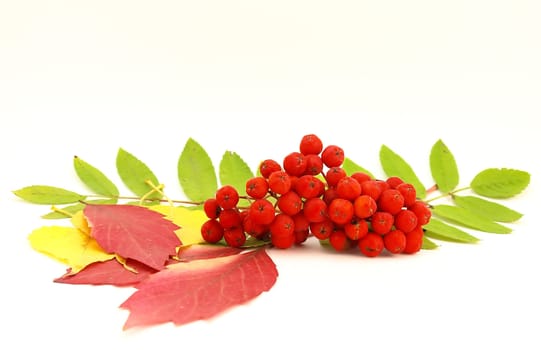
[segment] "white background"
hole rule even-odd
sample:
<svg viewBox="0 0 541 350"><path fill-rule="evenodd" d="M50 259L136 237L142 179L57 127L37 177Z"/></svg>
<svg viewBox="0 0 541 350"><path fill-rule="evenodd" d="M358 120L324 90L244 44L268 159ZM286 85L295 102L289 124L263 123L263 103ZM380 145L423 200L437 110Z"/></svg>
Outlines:
<svg viewBox="0 0 541 350"><path fill-rule="evenodd" d="M215 1L0 1L0 201L1 229L0 348L54 347L60 349L237 348L282 348L296 345L301 347L450 349L498 346L504 348L539 349L540 299L539 274L541 241L538 226L540 129L533 124L541 113L541 7L537 0L489 1ZM384 143L407 159L427 186L432 184L427 158L432 144L441 138L454 154L461 172L461 185L467 185L476 173L488 167L510 167L529 171L533 176L527 191L504 203L525 214L510 235L475 233L481 240L476 246L441 242L439 249L414 255L370 259L354 254L334 254L320 248L316 242L287 251L269 251L280 273L276 286L254 300L211 319L177 327L170 324L130 331L121 331L128 312L117 308L134 290L128 289L63 285L51 282L65 271L63 266L31 250L26 235L43 225L68 223L44 221L38 217L49 209L21 202L10 191L32 184L47 184L85 192L71 167L74 154L97 167L120 185L113 161L120 146L150 165L172 198L183 198L176 176L176 162L186 140L191 136L203 145L217 164L225 149L238 152L254 169L262 158L279 159L295 149L305 133L318 133L325 143L342 145L349 157L382 177L377 151Z"/></svg>

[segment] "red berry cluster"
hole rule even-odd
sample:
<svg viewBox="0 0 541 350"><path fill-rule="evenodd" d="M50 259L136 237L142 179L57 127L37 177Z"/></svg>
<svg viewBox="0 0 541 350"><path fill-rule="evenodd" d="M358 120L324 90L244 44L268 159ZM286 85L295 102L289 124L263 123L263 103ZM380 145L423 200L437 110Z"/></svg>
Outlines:
<svg viewBox="0 0 541 350"><path fill-rule="evenodd" d="M271 242L277 248L288 248L296 244L301 244L311 235L321 240L327 240L334 249L342 251L355 246L365 255L371 257L379 255L384 249L393 254L402 253L415 253L421 249L424 225L430 220L431 212L424 202L417 200L415 188L397 177L391 177L386 180L373 179L367 174L359 172L348 175L342 167L344 156L344 150L335 144L325 147L318 136L311 134L303 136L298 151L288 154L283 160L282 165L271 159L264 160L259 167L261 175L250 179L246 182L246 193L251 205L242 208L238 207L240 196L234 187L227 185L220 188L214 197L205 201L204 210L209 219L202 225L201 232L206 242L215 243L224 239L229 246L240 247L245 243L247 235Z"/></svg>

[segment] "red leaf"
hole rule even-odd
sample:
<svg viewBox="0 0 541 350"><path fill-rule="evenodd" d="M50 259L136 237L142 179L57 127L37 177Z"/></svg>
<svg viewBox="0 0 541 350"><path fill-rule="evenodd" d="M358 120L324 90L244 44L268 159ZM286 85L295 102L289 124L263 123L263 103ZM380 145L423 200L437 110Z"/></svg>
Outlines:
<svg viewBox="0 0 541 350"><path fill-rule="evenodd" d="M145 279L151 274L157 271L141 263L134 260L127 261L127 265L136 270L137 273L128 270L114 258L109 261L92 263L76 274L71 274L70 270L64 275L53 281L58 283L75 284L107 285L122 286L133 286Z"/></svg>
<svg viewBox="0 0 541 350"><path fill-rule="evenodd" d="M118 254L125 258L131 258L158 270L163 269L168 258L176 253L176 249L181 243L175 232L179 227L168 220L161 214L143 207L131 205L87 205L83 211L91 228L91 234L105 251Z"/></svg>
<svg viewBox="0 0 541 350"><path fill-rule="evenodd" d="M245 253L212 259L198 260L170 265L165 269L154 274L138 285L139 290L126 300L120 307L130 310L130 314L123 329L139 326L148 326L171 321L178 325L202 319L208 319L229 308L251 300L263 292L268 290L275 284L278 274L275 265L263 248Z"/></svg>
<svg viewBox="0 0 541 350"><path fill-rule="evenodd" d="M243 251L242 249L233 247L204 244L198 244L179 248L178 257L181 261L189 261L203 259L208 259L222 257L239 254Z"/></svg>

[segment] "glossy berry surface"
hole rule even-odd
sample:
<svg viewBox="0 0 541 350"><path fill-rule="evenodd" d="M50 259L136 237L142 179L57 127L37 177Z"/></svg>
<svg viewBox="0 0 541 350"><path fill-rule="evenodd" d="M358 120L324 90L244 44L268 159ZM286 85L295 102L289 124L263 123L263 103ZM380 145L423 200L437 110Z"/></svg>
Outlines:
<svg viewBox="0 0 541 350"><path fill-rule="evenodd" d="M316 134L307 134L301 139L298 150L293 150L283 157L281 163L271 158L262 161L259 166L260 175L247 179L245 183L245 196L240 196L238 191L230 185L223 186L217 190L214 198L210 198L203 202L203 209L208 219L201 227L201 235L206 242L215 243L222 241L233 247L243 247L247 236L280 249L285 249L302 244L311 237L323 241L337 251L344 251L356 245L361 254L368 257L375 257L386 251L390 254L414 254L422 248L424 231L422 227L430 221L431 211L426 203L416 198L416 192L414 186L395 175L384 180L375 178L359 170L350 174L342 167L345 159L344 149L336 145L325 146Z"/></svg>
<svg viewBox="0 0 541 350"><path fill-rule="evenodd" d="M232 186L226 185L217 190L215 198L219 206L223 209L230 209L235 208L239 201L239 195L236 189Z"/></svg>
<svg viewBox="0 0 541 350"><path fill-rule="evenodd" d="M323 143L319 137L317 135L313 134L308 134L304 136L303 136L300 143L299 149L301 153L305 155L309 155L311 154L316 155L318 154L322 151L323 147Z"/></svg>
<svg viewBox="0 0 541 350"><path fill-rule="evenodd" d="M384 243L383 239L380 235L373 233L369 233L359 241L358 246L362 254L368 257L375 257L381 254L384 248Z"/></svg>

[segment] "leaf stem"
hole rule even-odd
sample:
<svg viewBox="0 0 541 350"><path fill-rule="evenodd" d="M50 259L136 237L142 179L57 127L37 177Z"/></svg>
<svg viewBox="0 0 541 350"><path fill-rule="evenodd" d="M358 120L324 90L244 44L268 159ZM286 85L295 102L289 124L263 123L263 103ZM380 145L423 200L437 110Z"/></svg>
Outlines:
<svg viewBox="0 0 541 350"><path fill-rule="evenodd" d="M438 188L437 184L435 184L431 187L426 189L426 194L429 194L434 192L439 189Z"/></svg>
<svg viewBox="0 0 541 350"><path fill-rule="evenodd" d="M467 190L471 188L472 187L467 186L467 187L460 188L449 192L448 193L444 193L440 195L429 199L424 202L429 203L439 199L448 197L449 196L454 197L452 196L458 192ZM428 194L428 189L427 192Z"/></svg>
<svg viewBox="0 0 541 350"><path fill-rule="evenodd" d="M163 192L163 188L166 186L162 184L158 185L160 186L155 186L151 180L146 180L145 182L156 192L163 196L165 200L169 203L172 208L174 205L171 199ZM142 198L141 201L143 200Z"/></svg>
<svg viewBox="0 0 541 350"><path fill-rule="evenodd" d="M178 200L172 199L153 199L151 200L146 198L142 201L140 200L143 198L136 196L106 196L91 194L87 195L85 195L86 197L91 198L103 198L107 199L128 200L135 200L139 201L143 202L146 201L151 202L155 201L164 202L169 202L169 201L173 203L182 204L194 205L195 206L204 204L204 201L197 202L195 201Z"/></svg>
<svg viewBox="0 0 541 350"><path fill-rule="evenodd" d="M67 211L57 207L53 205L51 208L52 211L57 212L66 216L67 217L73 217L73 214Z"/></svg>
<svg viewBox="0 0 541 350"><path fill-rule="evenodd" d="M455 190L449 193L452 195L458 192L468 190L472 188L469 186L461 188Z"/></svg>

